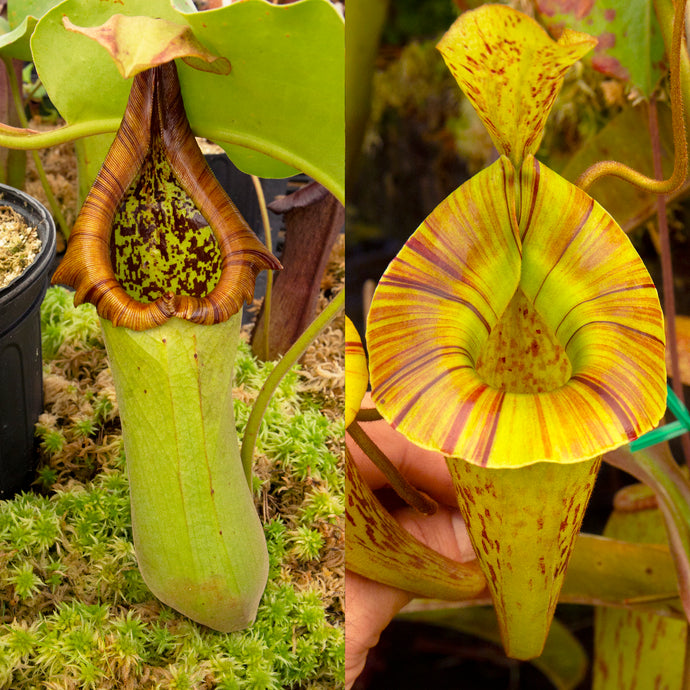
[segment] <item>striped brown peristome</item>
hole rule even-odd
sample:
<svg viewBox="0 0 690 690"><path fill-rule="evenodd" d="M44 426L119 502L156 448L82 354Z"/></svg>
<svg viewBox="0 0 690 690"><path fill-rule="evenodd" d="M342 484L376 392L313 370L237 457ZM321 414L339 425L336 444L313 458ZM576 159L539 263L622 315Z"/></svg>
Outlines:
<svg viewBox="0 0 690 690"><path fill-rule="evenodd" d="M76 289L75 304L89 302L95 305L100 316L119 326L141 331L160 325L173 316L202 324L212 324L224 321L240 310L244 302L252 300L256 275L263 269L280 269L280 263L259 241L211 172L197 144L186 116L175 65L171 62L149 69L135 76L121 126L76 221L65 257L53 278L53 282L71 286ZM112 259L114 226L118 221L118 210L126 194L155 150L162 152L179 185L211 228L220 254L220 278L202 294L185 294L185 290L174 291L161 286L161 295L152 301L144 301L128 292L115 272ZM179 266L179 271L187 271L187 267Z"/></svg>

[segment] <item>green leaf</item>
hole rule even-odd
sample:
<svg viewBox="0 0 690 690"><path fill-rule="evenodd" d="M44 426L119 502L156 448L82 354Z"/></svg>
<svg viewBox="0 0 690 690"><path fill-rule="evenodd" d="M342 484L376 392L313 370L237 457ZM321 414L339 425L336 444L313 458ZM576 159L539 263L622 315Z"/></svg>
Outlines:
<svg viewBox="0 0 690 690"><path fill-rule="evenodd" d="M9 0L7 7L7 20L2 19L2 32L0 36L0 55L23 60L28 62L32 60L30 45L30 39L39 18L62 0L24 0L16 1Z"/></svg>
<svg viewBox="0 0 690 690"><path fill-rule="evenodd" d="M281 6L257 0L247 0L213 12L213 21L206 21L206 12L186 16L196 36L216 53L226 55L233 65L232 84L225 88L217 87L222 77L194 71L187 67L180 70L180 78L189 118L195 130L220 144L239 168L262 177L275 177L290 174L284 164L293 166L314 177L343 201L344 191L344 24L333 6L327 0L312 0ZM278 170L275 161L265 161L253 153L254 148L283 161L283 171ZM219 118L218 113L230 115L226 120Z"/></svg>
<svg viewBox="0 0 690 690"><path fill-rule="evenodd" d="M558 690L574 690L584 679L588 664L586 652L578 640L563 624L554 619L541 656L530 662L549 679ZM498 644L500 643L499 629L494 611L490 608L477 607L468 609L448 609L403 613L397 618L441 626L464 633Z"/></svg>
<svg viewBox="0 0 690 690"><path fill-rule="evenodd" d="M196 38L206 49L229 60L233 70L228 76L201 72L183 63L178 67L186 111L194 132L218 142L242 170L264 177L290 176L297 169L311 175L342 199L344 195L344 87L344 32L342 19L327 0L309 0L281 7L261 0L248 0L209 12L180 11L167 0L124 0L120 3L84 3L79 0L68 0L45 15L37 24L31 44L39 75L58 110L70 124L122 117L131 83L120 76L112 59L103 48L86 37L67 30L62 23L63 15L78 26L99 26L116 13L128 16L153 16L190 26ZM105 154L106 141L86 152L90 160L89 172L93 177Z"/></svg>
<svg viewBox="0 0 690 690"><path fill-rule="evenodd" d="M688 628L686 621L659 616L653 613L599 607L595 613L595 632L594 687L604 690L622 687L655 687L680 688L682 684L686 640ZM666 544L666 535L663 517L658 509L649 507L649 499L654 496L653 490L644 485L633 485L624 488L616 494L614 501L615 508L603 532L607 536L632 542ZM623 497L630 497L630 505Z"/></svg>
<svg viewBox="0 0 690 690"><path fill-rule="evenodd" d="M0 34L0 56L5 57L14 58L27 61L31 61L31 53L29 43L30 37L38 20L33 17L27 17L19 26L13 30L9 30L3 19L2 27L3 33Z"/></svg>
<svg viewBox="0 0 690 690"><path fill-rule="evenodd" d="M671 555L668 547L659 545L637 544L589 534L580 534L575 545L561 593L561 602L606 606L622 607L653 611L662 615L682 616L678 593L678 588Z"/></svg>
<svg viewBox="0 0 690 690"><path fill-rule="evenodd" d="M10 28L15 29L29 17L39 18L52 8L61 3L61 0L9 0L7 3L7 18Z"/></svg>
<svg viewBox="0 0 690 690"><path fill-rule="evenodd" d="M665 49L660 29L654 12L652 0L602 0L595 2L584 0L569 1L563 0L537 0L537 7L545 24L555 33L564 27L593 34L599 42L591 59L593 68L606 74L630 82L646 96L650 96L661 76Z"/></svg>

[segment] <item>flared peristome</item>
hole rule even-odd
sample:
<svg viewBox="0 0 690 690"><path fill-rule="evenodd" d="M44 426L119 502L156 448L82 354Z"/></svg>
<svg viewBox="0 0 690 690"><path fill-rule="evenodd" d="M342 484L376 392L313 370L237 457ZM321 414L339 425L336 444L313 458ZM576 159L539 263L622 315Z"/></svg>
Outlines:
<svg viewBox="0 0 690 690"><path fill-rule="evenodd" d="M115 324L138 330L153 328L174 316L201 324L221 323L240 310L244 302L252 300L256 275L260 270L281 268L279 263L258 240L213 175L197 145L186 117L174 63L167 63L136 74L121 127L77 219L70 238L67 254L52 280L76 288L75 303L89 302L96 305L99 315ZM155 291L151 299L140 288ZM144 275L149 270L153 280Z"/></svg>
<svg viewBox="0 0 690 690"><path fill-rule="evenodd" d="M358 332L352 321L346 315L345 320L345 365L347 385L345 395L345 424L346 428L354 421L368 386L369 377L365 352Z"/></svg>
<svg viewBox="0 0 690 690"><path fill-rule="evenodd" d="M636 251L613 219L589 196L528 155L518 175L505 156L459 188L432 212L389 266L379 284L368 319L367 339L373 398L383 416L418 445L486 467L519 467L543 461L570 463L592 458L635 439L656 425L664 411L666 386L663 319L655 287Z"/></svg>

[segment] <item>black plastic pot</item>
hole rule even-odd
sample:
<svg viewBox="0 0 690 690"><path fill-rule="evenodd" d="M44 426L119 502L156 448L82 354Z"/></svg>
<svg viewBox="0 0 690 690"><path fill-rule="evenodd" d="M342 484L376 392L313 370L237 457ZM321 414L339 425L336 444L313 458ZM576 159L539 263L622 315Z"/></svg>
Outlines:
<svg viewBox="0 0 690 690"><path fill-rule="evenodd" d="M23 274L0 292L0 499L7 498L30 484L35 466L35 445L34 426L43 409L43 402L40 307L48 285L52 263L55 255L56 235L55 223L45 207L33 198L17 189L0 184L0 206L8 206L24 217L28 224L36 228L42 244L39 254Z"/></svg>

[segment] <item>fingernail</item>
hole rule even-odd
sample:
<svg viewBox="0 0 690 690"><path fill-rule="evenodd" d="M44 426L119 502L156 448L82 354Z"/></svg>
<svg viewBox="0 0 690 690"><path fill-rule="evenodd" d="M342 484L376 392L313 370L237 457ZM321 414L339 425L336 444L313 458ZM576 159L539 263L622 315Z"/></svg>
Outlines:
<svg viewBox="0 0 690 690"><path fill-rule="evenodd" d="M463 562L473 560L475 556L474 552L465 523L460 514L456 512L454 512L451 517L451 521L455 536L461 556L460 561Z"/></svg>

